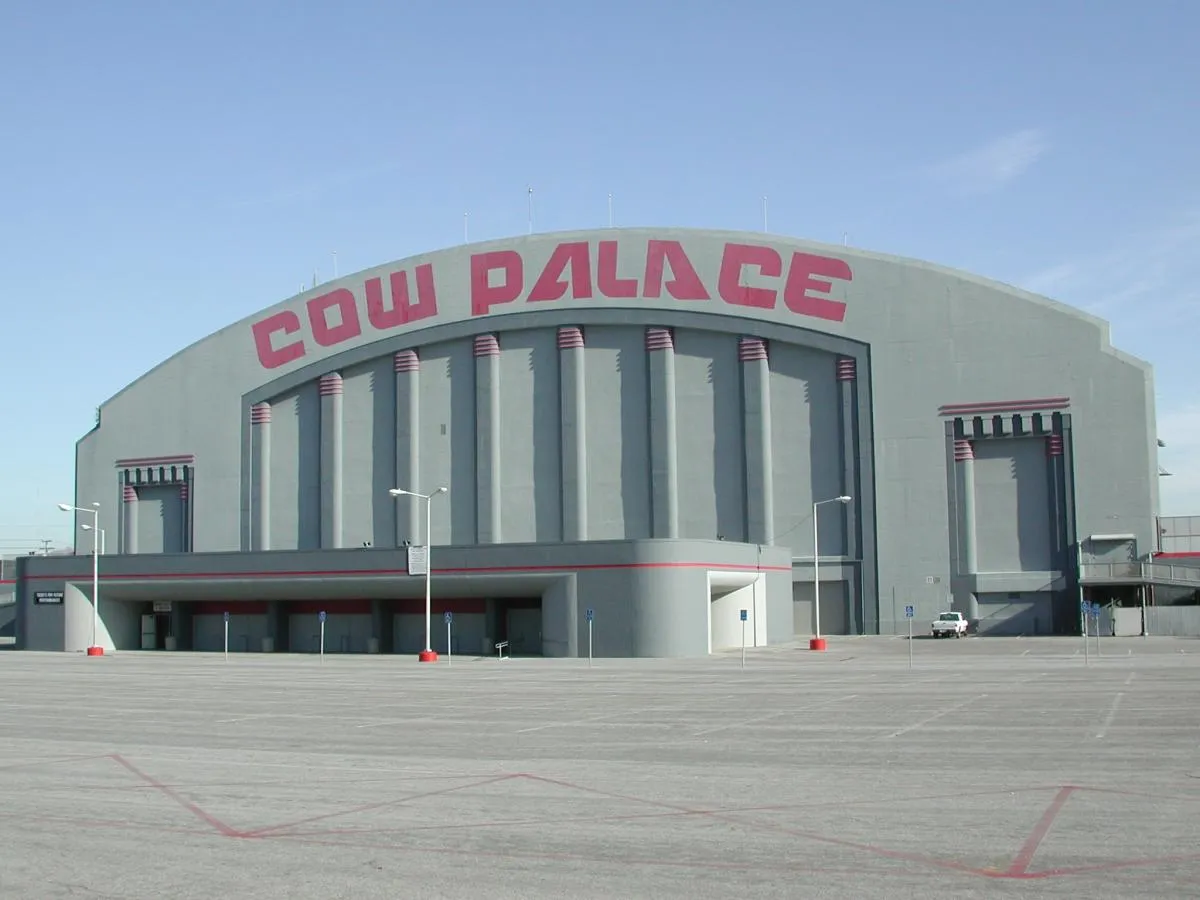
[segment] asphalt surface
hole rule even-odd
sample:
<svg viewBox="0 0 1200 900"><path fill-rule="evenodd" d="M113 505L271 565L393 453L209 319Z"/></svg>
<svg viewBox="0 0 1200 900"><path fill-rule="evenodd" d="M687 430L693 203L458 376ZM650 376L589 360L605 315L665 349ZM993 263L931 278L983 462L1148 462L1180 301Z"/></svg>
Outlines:
<svg viewBox="0 0 1200 900"><path fill-rule="evenodd" d="M0 898L137 898L502 898L955 897L1169 898L1200 895L1200 641L1168 638L1104 639L1103 655L1085 664L1081 639L914 640L912 670L904 638L831 638L828 653L787 646L723 655L696 661L474 660L422 665L408 658L123 653L106 658L14 652L0 654Z"/></svg>

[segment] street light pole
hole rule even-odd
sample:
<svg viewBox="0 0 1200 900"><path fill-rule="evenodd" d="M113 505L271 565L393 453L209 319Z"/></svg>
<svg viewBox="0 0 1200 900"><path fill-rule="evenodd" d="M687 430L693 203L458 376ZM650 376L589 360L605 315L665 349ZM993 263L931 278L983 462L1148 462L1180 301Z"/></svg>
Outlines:
<svg viewBox="0 0 1200 900"><path fill-rule="evenodd" d="M92 561L92 635L91 644L86 651L88 656L103 656L103 649L98 642L98 607L99 603L98 566L100 531L98 525L99 503L94 501L91 508L82 508L67 504L58 504L60 510L67 512L75 512L90 513L93 517L93 523L90 529L96 532L93 536Z"/></svg>
<svg viewBox="0 0 1200 900"><path fill-rule="evenodd" d="M398 488L389 489L389 494L394 497L409 496L424 501L426 508L425 539L426 560L425 565L425 640L424 648L419 655L419 661L424 662L436 662L437 654L431 647L431 503L433 497L448 491L448 487L442 486L429 495L423 494Z"/></svg>
<svg viewBox="0 0 1200 900"><path fill-rule="evenodd" d="M839 503L846 504L850 502L852 498L846 494L837 497L813 502L813 512L814 534L813 538L814 558L814 611L815 619L814 636L810 641L810 650L821 651L826 650L826 640L821 636L820 619L819 541L818 510L821 505L829 503Z"/></svg>

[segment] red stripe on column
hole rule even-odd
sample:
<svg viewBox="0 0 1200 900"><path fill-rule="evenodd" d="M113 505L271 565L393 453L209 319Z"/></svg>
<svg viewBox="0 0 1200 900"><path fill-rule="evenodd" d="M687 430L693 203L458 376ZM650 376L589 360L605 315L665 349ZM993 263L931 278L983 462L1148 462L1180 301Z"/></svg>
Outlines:
<svg viewBox="0 0 1200 900"><path fill-rule="evenodd" d="M581 328L570 326L568 327L563 327L558 330L558 349L571 349L584 347L584 340Z"/></svg>
<svg viewBox="0 0 1200 900"><path fill-rule="evenodd" d="M319 392L320 396L329 396L343 394L343 382L340 373L331 373L322 376L319 380Z"/></svg>
<svg viewBox="0 0 1200 900"><path fill-rule="evenodd" d="M954 450L956 462L970 461L974 459L973 444L968 440L956 440Z"/></svg>
<svg viewBox="0 0 1200 900"><path fill-rule="evenodd" d="M185 502L189 499L189 486L185 483L180 486L180 499Z"/></svg>
<svg viewBox="0 0 1200 900"><path fill-rule="evenodd" d="M837 360L836 371L837 380L842 381L852 381L856 379L856 360L851 357L842 357Z"/></svg>
<svg viewBox="0 0 1200 900"><path fill-rule="evenodd" d="M758 338L744 337L739 340L739 360L743 362L752 361L765 360L768 358L766 341Z"/></svg>
<svg viewBox="0 0 1200 900"><path fill-rule="evenodd" d="M646 349L650 351L667 350L673 350L673 336L671 330L667 328L655 327L646 329L645 340Z"/></svg>
<svg viewBox="0 0 1200 900"><path fill-rule="evenodd" d="M136 489L130 485L125 485L123 488L123 499L125 503L136 502L138 498Z"/></svg>
<svg viewBox="0 0 1200 900"><path fill-rule="evenodd" d="M398 373L419 371L420 365L420 360L417 351L413 349L401 350L394 355L394 371Z"/></svg>
<svg viewBox="0 0 1200 900"><path fill-rule="evenodd" d="M267 424L271 422L271 415L272 407L267 403L260 403L251 407L250 416L251 424L257 425L260 424Z"/></svg>
<svg viewBox="0 0 1200 900"><path fill-rule="evenodd" d="M1047 452L1048 456L1053 457L1063 456L1064 448L1063 439L1061 435L1054 434L1049 437L1047 443Z"/></svg>
<svg viewBox="0 0 1200 900"><path fill-rule="evenodd" d="M497 337L493 334L488 334L484 335L479 335L474 338L474 355L477 357L486 357L499 356L500 350Z"/></svg>

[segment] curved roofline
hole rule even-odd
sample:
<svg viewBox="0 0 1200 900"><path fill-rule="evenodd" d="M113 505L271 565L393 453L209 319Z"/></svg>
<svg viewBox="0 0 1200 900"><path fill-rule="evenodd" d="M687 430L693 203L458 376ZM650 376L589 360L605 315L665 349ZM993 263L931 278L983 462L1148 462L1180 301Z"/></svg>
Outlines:
<svg viewBox="0 0 1200 900"><path fill-rule="evenodd" d="M509 247L535 241L576 239L585 235L661 235L665 232L731 239L748 242L791 243L831 254L920 269L1007 293L1031 303L1071 316L1095 326L1101 332L1102 347L1124 361L1147 370L1152 368L1149 363L1111 346L1109 321L1073 306L1001 281L917 258L884 253L791 236L766 232L670 226L600 227L528 234L448 246L387 261L343 275L287 297L237 320L186 345L157 364L99 404L101 410L139 383L199 345L226 332L242 327L300 298L325 292L343 283L360 281L377 271L418 264L432 257L469 248L485 249L500 245ZM98 423L87 434L96 430Z"/></svg>

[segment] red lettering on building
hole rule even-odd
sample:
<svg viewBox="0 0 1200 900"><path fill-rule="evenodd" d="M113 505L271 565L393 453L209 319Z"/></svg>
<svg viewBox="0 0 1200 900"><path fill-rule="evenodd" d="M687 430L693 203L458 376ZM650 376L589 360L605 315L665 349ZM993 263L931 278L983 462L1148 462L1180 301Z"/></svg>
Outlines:
<svg viewBox="0 0 1200 900"><path fill-rule="evenodd" d="M470 287L472 316L486 315L492 306L512 302L521 294L523 287L523 259L517 251L507 250L472 255L470 262ZM504 283L495 286L491 285L491 272L504 271Z"/></svg>
<svg viewBox="0 0 1200 900"><path fill-rule="evenodd" d="M376 330L385 330L426 318L436 316L438 311L432 264L422 264L415 269L417 301L411 303L409 291L408 272L401 270L391 273L390 278L391 307L385 307L381 279L377 278L368 279L365 284L367 316L369 322Z"/></svg>
<svg viewBox="0 0 1200 900"><path fill-rule="evenodd" d="M289 310L277 313L251 325L258 358L263 368L272 369L286 364L302 357L307 353L302 339L276 346L274 335L278 334L289 335L301 331L301 319L295 312Z"/></svg>
<svg viewBox="0 0 1200 900"><path fill-rule="evenodd" d="M643 296L649 298L660 298L663 285L664 264L669 265L672 278L665 283L668 293L676 300L707 300L711 298L679 241L649 240L647 246L646 268L644 281Z"/></svg>
<svg viewBox="0 0 1200 900"><path fill-rule="evenodd" d="M322 346L333 346L358 336L362 331L354 295L349 289L341 288L308 301L307 306L311 332L315 341ZM335 308L339 311L338 322L331 324L329 320L329 312Z"/></svg>
<svg viewBox="0 0 1200 900"><path fill-rule="evenodd" d="M827 295L832 288L832 282L826 279L837 279L849 282L853 277L850 266L843 260L797 252L793 255L784 292L785 305L793 312L830 321L843 322L846 311L846 304L829 298L809 294L810 289Z"/></svg>
<svg viewBox="0 0 1200 900"><path fill-rule="evenodd" d="M779 277L782 273L782 261L780 255L771 247L728 243L724 249L718 283L719 295L729 304L772 310L776 305L778 292L772 289L753 287L742 284L743 271L748 268L757 268L762 276Z"/></svg>
<svg viewBox="0 0 1200 900"><path fill-rule="evenodd" d="M618 241L600 241L598 247L599 254L597 276L599 292L606 297L615 299L636 297L638 292L638 282L636 278L619 278L617 274L618 268Z"/></svg>
<svg viewBox="0 0 1200 900"><path fill-rule="evenodd" d="M592 284L588 242L571 242L560 244L556 247L541 274L529 294L527 302L555 301L564 298L570 286L572 299L587 299L592 297ZM570 281L565 280L564 276L570 267Z"/></svg>
<svg viewBox="0 0 1200 900"><path fill-rule="evenodd" d="M713 299L680 241L647 239L644 278L619 276L621 243L613 239L595 241L596 259L592 258L592 244L581 240L556 245L532 286L527 292L522 253L509 249L473 254L468 265L471 316L489 315L498 306L515 302L539 303L600 297L614 300L659 299L665 294L677 301L705 301ZM382 332L439 316L434 265L425 262L410 271L398 270L384 277L365 279L361 298L345 286L306 301L305 315L293 310L279 311L250 326L258 358L264 369L275 369L305 357L313 345L332 347L354 340L367 331ZM727 305L759 310L774 310L781 306L797 315L833 322L844 322L847 303L833 298L834 282L852 282L852 270L844 260L794 251L786 262L778 250L769 245L726 243L723 249L714 292Z"/></svg>

